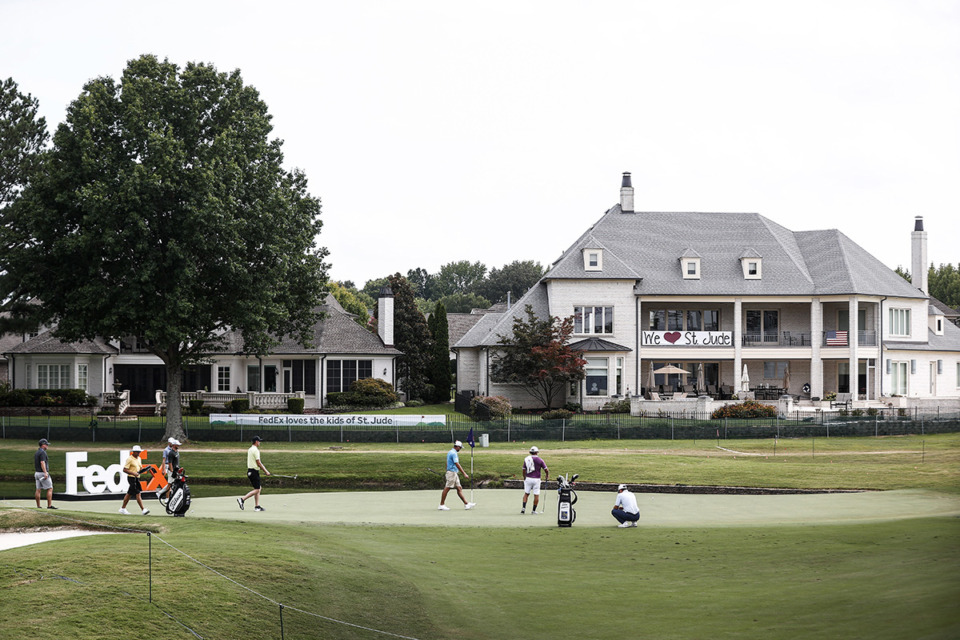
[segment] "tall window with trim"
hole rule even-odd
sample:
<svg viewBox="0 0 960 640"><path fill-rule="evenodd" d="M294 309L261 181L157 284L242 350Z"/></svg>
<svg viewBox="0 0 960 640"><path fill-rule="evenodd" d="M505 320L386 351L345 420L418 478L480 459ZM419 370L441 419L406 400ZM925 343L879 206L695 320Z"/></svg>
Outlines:
<svg viewBox="0 0 960 640"><path fill-rule="evenodd" d="M910 309L898 308L891 308L889 311L889 335L894 336L909 337L911 334L911 326Z"/></svg>
<svg viewBox="0 0 960 640"><path fill-rule="evenodd" d="M372 378L372 360L327 360L326 367L326 393L349 391L352 383L358 379Z"/></svg>
<svg viewBox="0 0 960 640"><path fill-rule="evenodd" d="M900 362L891 362L891 393L895 395L906 396L908 389L908 369L909 363L905 361Z"/></svg>
<svg viewBox="0 0 960 640"><path fill-rule="evenodd" d="M608 388L608 362L607 358L586 358L586 365L585 369L586 377L586 396L605 396L609 395Z"/></svg>
<svg viewBox="0 0 960 640"><path fill-rule="evenodd" d="M81 390L86 391L87 387L88 377L88 365L84 363L79 363L77 366L77 383L76 388Z"/></svg>
<svg viewBox="0 0 960 640"><path fill-rule="evenodd" d="M219 392L231 392L231 387L230 366L217 366L217 387Z"/></svg>
<svg viewBox="0 0 960 640"><path fill-rule="evenodd" d="M574 334L613 334L613 319L614 315L612 306L574 306Z"/></svg>
<svg viewBox="0 0 960 640"><path fill-rule="evenodd" d="M70 370L70 365L60 365L38 364L37 371L38 388L43 389L56 389L69 388Z"/></svg>

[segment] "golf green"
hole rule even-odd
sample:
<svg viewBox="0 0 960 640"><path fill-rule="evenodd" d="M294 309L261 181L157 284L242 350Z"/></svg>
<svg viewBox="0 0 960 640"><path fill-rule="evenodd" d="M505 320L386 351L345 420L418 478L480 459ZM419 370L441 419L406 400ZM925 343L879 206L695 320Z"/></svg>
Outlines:
<svg viewBox="0 0 960 640"><path fill-rule="evenodd" d="M270 494L268 490L260 497L264 512L255 512L250 499L241 512L235 497L195 498L186 517L254 521L394 526L505 527L556 527L557 495L551 491L540 495L547 512L540 515L520 514L522 492L518 490L488 489L472 491L466 488L465 496L477 503L474 509L466 511L455 493L449 493L446 501L449 511L438 511L440 490ZM640 527L754 526L794 524L839 524L960 515L960 497L922 490L897 490L880 492L773 495L704 495L649 493L636 494L641 511ZM117 515L117 519L132 524L145 519L153 521L169 517L155 499L144 499L151 513L142 517L135 503L128 508L133 516L118 515L119 500L58 501L59 514L66 516L71 512L92 512ZM575 526L596 527L614 527L616 522L610 514L615 497L613 492L580 491L575 508L577 516ZM7 506L35 507L33 500L5 500Z"/></svg>

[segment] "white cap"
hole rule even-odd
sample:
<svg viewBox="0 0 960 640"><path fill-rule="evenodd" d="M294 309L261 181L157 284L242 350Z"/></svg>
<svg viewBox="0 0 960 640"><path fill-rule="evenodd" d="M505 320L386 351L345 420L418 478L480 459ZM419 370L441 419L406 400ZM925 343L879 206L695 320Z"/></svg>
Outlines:
<svg viewBox="0 0 960 640"><path fill-rule="evenodd" d="M537 454L539 451L538 447L534 446L532 446L529 451L532 454Z"/></svg>
<svg viewBox="0 0 960 640"><path fill-rule="evenodd" d="M457 440L456 440L454 444L455 447L459 447L462 448L463 446L461 441Z"/></svg>
<svg viewBox="0 0 960 640"><path fill-rule="evenodd" d="M140 446L139 445L135 445L131 448L131 452L141 452L142 450Z"/></svg>
<svg viewBox="0 0 960 640"><path fill-rule="evenodd" d="M169 445L174 445L178 446L181 445L180 441L172 437L171 436L168 440Z"/></svg>
<svg viewBox="0 0 960 640"><path fill-rule="evenodd" d="M627 489L627 485L625 484L620 484L617 489L618 492L622 491Z"/></svg>

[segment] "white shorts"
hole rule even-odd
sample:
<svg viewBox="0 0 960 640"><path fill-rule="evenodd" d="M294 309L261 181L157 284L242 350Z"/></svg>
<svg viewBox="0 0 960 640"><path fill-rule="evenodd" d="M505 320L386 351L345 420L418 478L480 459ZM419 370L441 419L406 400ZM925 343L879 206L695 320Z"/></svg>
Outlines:
<svg viewBox="0 0 960 640"><path fill-rule="evenodd" d="M540 495L541 478L524 478L524 490L525 494L531 494L538 496Z"/></svg>
<svg viewBox="0 0 960 640"><path fill-rule="evenodd" d="M460 488L461 486L459 475L458 471L446 471L445 478L445 488Z"/></svg>
<svg viewBox="0 0 960 640"><path fill-rule="evenodd" d="M52 489L53 487L52 479L49 475L45 478L43 472L35 472L35 483L37 489Z"/></svg>

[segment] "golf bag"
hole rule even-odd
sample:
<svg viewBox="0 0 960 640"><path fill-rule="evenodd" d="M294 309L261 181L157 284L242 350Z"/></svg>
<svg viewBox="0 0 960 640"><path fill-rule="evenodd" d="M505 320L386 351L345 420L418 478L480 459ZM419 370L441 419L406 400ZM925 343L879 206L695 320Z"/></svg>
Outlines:
<svg viewBox="0 0 960 640"><path fill-rule="evenodd" d="M576 518L576 512L573 506L577 501L577 495L572 486L579 474L575 474L569 480L563 476L558 476L558 527L571 527Z"/></svg>
<svg viewBox="0 0 960 640"><path fill-rule="evenodd" d="M168 491L165 496L160 500L164 507L167 513L177 517L183 517L190 507L191 501L190 489L186 482L186 476L183 468L179 467L176 471L174 479L170 486Z"/></svg>

